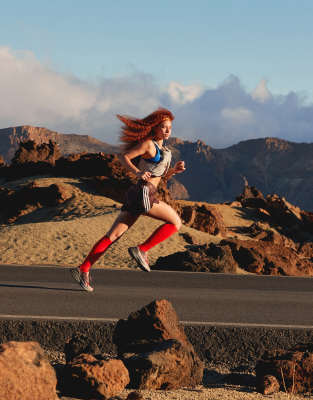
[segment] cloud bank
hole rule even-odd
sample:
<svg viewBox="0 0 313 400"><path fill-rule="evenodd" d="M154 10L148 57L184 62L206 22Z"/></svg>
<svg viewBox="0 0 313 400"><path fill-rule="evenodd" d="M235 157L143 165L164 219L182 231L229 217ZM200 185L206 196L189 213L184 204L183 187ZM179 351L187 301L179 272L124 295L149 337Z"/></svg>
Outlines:
<svg viewBox="0 0 313 400"><path fill-rule="evenodd" d="M176 116L173 132L174 136L193 141L200 139L216 148L226 147L244 140L272 136L299 142L311 142L313 130L313 105L307 103L303 96L295 92L291 92L286 95L274 95L268 90L266 80L261 80L250 94L236 76L231 76L215 88L206 88L200 85L184 85L178 82L170 82L167 87L161 87L151 75L143 73L136 73L128 76L101 80L95 83L80 80L73 76L60 73L40 61L30 52L14 52L9 48L0 46L0 128L27 124L44 127L66 133L88 134L109 143L117 143L119 123L115 117L116 113L128 114L140 117L144 116L160 106L170 107Z"/></svg>

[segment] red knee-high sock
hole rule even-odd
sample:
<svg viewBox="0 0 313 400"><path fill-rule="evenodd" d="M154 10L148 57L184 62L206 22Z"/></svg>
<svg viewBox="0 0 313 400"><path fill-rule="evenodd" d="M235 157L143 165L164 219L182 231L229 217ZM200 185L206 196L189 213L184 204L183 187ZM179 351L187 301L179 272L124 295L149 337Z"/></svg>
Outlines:
<svg viewBox="0 0 313 400"><path fill-rule="evenodd" d="M140 250L144 251L145 252L149 250L156 245L168 238L177 231L177 227L173 224L172 224L167 223L157 228L156 230L143 244L139 245Z"/></svg>
<svg viewBox="0 0 313 400"><path fill-rule="evenodd" d="M112 241L106 236L102 238L95 244L90 252L82 264L81 263L80 270L82 272L88 272L90 268L100 257L107 249L112 243Z"/></svg>

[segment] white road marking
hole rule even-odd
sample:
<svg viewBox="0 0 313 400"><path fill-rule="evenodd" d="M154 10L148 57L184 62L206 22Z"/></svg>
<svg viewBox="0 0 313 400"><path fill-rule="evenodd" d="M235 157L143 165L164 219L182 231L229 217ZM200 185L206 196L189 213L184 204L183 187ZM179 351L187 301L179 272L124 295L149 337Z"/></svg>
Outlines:
<svg viewBox="0 0 313 400"><path fill-rule="evenodd" d="M247 323L229 322L199 321L180 321L181 324L186 325L194 325L217 326L226 326L245 327L268 328L299 329L313 329L313 326L309 325L297 325L275 324L267 324ZM74 321L85 321L108 322L116 322L120 319L114 318L105 318L93 317L95 318L87 317L73 317L51 316L22 315L0 314L0 319L33 319L46 320L67 321L65 320Z"/></svg>

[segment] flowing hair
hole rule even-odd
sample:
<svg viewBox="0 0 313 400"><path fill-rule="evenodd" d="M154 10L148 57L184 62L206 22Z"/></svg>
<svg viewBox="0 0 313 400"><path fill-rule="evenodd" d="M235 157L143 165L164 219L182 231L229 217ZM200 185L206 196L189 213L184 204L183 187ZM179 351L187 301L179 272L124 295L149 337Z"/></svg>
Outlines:
<svg viewBox="0 0 313 400"><path fill-rule="evenodd" d="M124 124L121 128L120 139L121 144L122 142L122 151L128 151L137 144L143 141L153 134L153 128L160 124L163 121L167 120L174 121L174 115L168 110L164 108L160 108L142 119L135 118L124 115L117 115L117 118Z"/></svg>

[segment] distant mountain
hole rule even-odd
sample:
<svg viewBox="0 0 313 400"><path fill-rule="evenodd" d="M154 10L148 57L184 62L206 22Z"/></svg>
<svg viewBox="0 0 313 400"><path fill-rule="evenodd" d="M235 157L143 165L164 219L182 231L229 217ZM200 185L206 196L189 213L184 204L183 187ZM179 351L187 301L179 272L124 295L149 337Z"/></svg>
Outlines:
<svg viewBox="0 0 313 400"><path fill-rule="evenodd" d="M174 160L184 160L186 164L186 171L172 179L169 184L172 195L177 198L216 203L231 201L242 191L246 179L250 186L255 186L265 194L276 193L306 210L313 210L313 143L295 143L276 138L266 138L243 141L237 144L224 149L215 149L201 141L194 142L186 141L176 138L170 138L167 144L172 149ZM0 155L7 161L11 160L21 141L32 140L39 144L53 140L59 144L61 153L65 155L82 152L95 153L101 152L108 153L115 153L120 150L117 146L110 145L87 135L71 134L63 134L43 128L30 126L20 126L0 130Z"/></svg>
<svg viewBox="0 0 313 400"><path fill-rule="evenodd" d="M216 203L234 200L235 196L242 190L245 178L251 186L255 186L265 194L276 193L285 197L289 201L307 210L313 210L313 143L295 143L275 138L268 138L243 141L226 149L214 149L201 141L193 142L184 141L176 138L172 138L167 142L173 151L174 160L186 160L186 172L175 176L176 180L187 189L190 200L205 201L212 203ZM186 192L182 194L186 199Z"/></svg>
<svg viewBox="0 0 313 400"><path fill-rule="evenodd" d="M13 157L21 142L29 140L33 140L38 144L47 143L52 140L59 144L62 155L86 151L90 153L102 152L109 153L115 153L119 150L117 146L113 146L87 135L71 134L63 134L41 127L37 127L25 125L23 126L13 127L2 129L0 129L0 154L6 162L9 162Z"/></svg>

